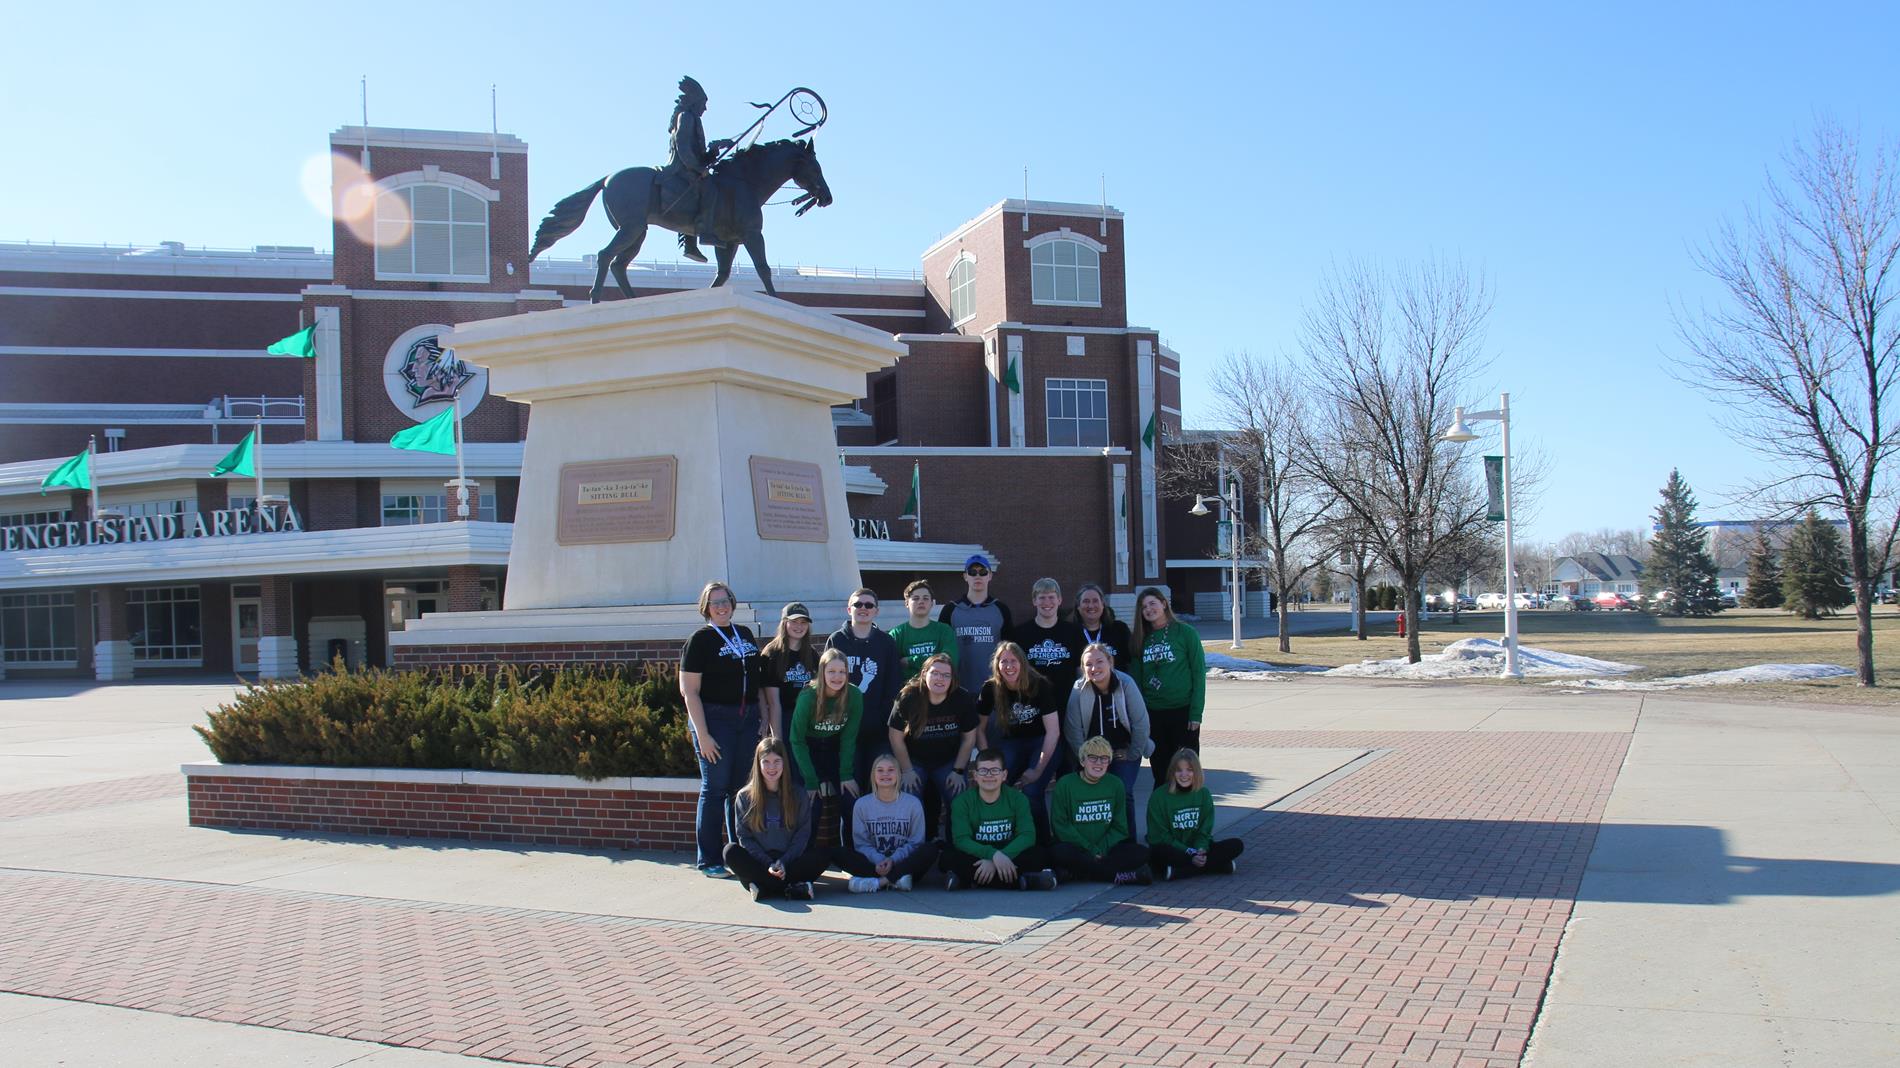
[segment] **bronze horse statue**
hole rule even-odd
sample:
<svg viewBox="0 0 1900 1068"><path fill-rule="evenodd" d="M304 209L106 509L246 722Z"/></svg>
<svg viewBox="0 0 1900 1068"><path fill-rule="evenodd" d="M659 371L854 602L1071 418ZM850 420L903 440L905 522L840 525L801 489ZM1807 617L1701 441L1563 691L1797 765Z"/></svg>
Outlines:
<svg viewBox="0 0 1900 1068"><path fill-rule="evenodd" d="M722 201L713 234L698 236L714 241L717 267L713 288L728 282L738 246L744 245L767 293L775 294L762 233L764 204L789 180L804 190L795 200L800 217L813 206L828 206L833 199L810 140L781 140L748 146L715 165L694 191L697 196L718 195ZM619 171L559 201L539 224L529 262L580 226L595 198L604 191L603 204L616 233L598 255L598 270L589 301L599 303L609 269L626 297L634 296L625 268L641 247L651 223L681 233L689 233L696 223L697 203L694 196L676 198L676 203L663 203L656 167L633 167Z"/></svg>

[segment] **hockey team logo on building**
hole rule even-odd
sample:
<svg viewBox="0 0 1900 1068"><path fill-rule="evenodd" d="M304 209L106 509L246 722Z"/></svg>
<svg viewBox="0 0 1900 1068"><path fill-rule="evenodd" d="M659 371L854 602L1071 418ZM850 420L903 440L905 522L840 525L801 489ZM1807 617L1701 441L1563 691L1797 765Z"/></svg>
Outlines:
<svg viewBox="0 0 1900 1068"><path fill-rule="evenodd" d="M384 362L384 386L390 401L410 419L419 422L431 417L441 410L440 406L460 395L464 417L472 412L485 396L487 376L484 369L455 360L451 349L445 348L441 341L454 329L446 324L422 324L404 332L390 346Z"/></svg>

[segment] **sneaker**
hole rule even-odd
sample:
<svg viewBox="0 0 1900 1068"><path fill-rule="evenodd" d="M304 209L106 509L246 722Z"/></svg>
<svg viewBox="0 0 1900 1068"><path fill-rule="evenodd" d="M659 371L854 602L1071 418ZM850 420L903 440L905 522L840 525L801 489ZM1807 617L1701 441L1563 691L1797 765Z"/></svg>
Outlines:
<svg viewBox="0 0 1900 1068"><path fill-rule="evenodd" d="M1055 889L1057 885L1057 879L1053 872L1046 870L1023 874L1022 882L1025 889L1048 891Z"/></svg>
<svg viewBox="0 0 1900 1068"><path fill-rule="evenodd" d="M1130 884L1136 882L1136 873L1132 871L1116 872L1111 881L1111 885L1117 886Z"/></svg>
<svg viewBox="0 0 1900 1068"><path fill-rule="evenodd" d="M1155 869L1158 879L1164 882L1173 880L1174 871L1172 867L1167 865L1161 865Z"/></svg>
<svg viewBox="0 0 1900 1068"><path fill-rule="evenodd" d="M800 882L787 885L785 895L788 899L808 901L813 900L815 895L814 885L810 882Z"/></svg>
<svg viewBox="0 0 1900 1068"><path fill-rule="evenodd" d="M1145 886L1152 885L1154 879L1149 866L1144 865L1134 871L1134 881L1139 885Z"/></svg>
<svg viewBox="0 0 1900 1068"><path fill-rule="evenodd" d="M705 877L715 879L723 879L731 877L731 871L722 865L715 864L703 866L700 870Z"/></svg>
<svg viewBox="0 0 1900 1068"><path fill-rule="evenodd" d="M907 893L912 891L913 887L913 877L909 874L905 874L892 884L892 888L898 891Z"/></svg>
<svg viewBox="0 0 1900 1068"><path fill-rule="evenodd" d="M944 886L947 891L955 891L963 888L963 882L955 872L946 873L945 883Z"/></svg>
<svg viewBox="0 0 1900 1068"><path fill-rule="evenodd" d="M755 884L744 884L754 902L762 902L765 898L763 885L754 883Z"/></svg>
<svg viewBox="0 0 1900 1068"><path fill-rule="evenodd" d="M851 877L848 883L849 892L857 894L875 893L880 889L880 880L875 877Z"/></svg>

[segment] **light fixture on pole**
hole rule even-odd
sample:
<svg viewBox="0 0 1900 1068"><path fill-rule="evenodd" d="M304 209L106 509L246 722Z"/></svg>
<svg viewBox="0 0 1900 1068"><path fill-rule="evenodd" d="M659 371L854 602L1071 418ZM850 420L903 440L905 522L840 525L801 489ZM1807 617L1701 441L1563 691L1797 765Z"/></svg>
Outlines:
<svg viewBox="0 0 1900 1068"><path fill-rule="evenodd" d="M1455 408L1453 424L1441 434L1441 441L1463 443L1476 440L1479 436L1469 428L1468 422L1496 421L1500 424L1502 435L1501 482L1505 585L1505 664L1503 676L1513 678L1523 677L1519 659L1516 575L1512 533L1509 393L1502 393L1499 409L1469 412L1461 407Z"/></svg>
<svg viewBox="0 0 1900 1068"><path fill-rule="evenodd" d="M1211 514L1205 504L1210 501L1220 503L1228 517L1229 531L1231 618L1232 628L1230 647L1236 651L1242 648L1242 590L1240 582L1241 506L1240 483L1238 477L1230 477L1226 492L1232 494L1206 495L1197 494L1194 506L1188 511L1191 516L1204 517Z"/></svg>

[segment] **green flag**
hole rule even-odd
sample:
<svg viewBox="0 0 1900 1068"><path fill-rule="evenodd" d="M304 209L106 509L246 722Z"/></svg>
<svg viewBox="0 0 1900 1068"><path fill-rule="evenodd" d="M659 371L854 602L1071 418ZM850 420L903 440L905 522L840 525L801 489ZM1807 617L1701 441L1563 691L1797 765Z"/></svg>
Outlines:
<svg viewBox="0 0 1900 1068"><path fill-rule="evenodd" d="M303 358L314 358L316 354L314 342L315 322L311 325L270 345L266 350L267 354L292 356Z"/></svg>
<svg viewBox="0 0 1900 1068"><path fill-rule="evenodd" d="M1157 419L1158 413L1152 413L1142 434L1142 442L1148 449L1153 449L1155 444L1157 432Z"/></svg>
<svg viewBox="0 0 1900 1068"><path fill-rule="evenodd" d="M254 458L256 430L246 434L237 446L220 461L209 473L210 477L218 477L228 474L255 476Z"/></svg>
<svg viewBox="0 0 1900 1068"><path fill-rule="evenodd" d="M454 409L452 405L430 419L392 436L390 443L394 448L448 455L455 455Z"/></svg>
<svg viewBox="0 0 1900 1068"><path fill-rule="evenodd" d="M90 450L84 450L56 468L43 479L41 492L43 497L49 489L63 486L81 490L90 490L93 486L90 468Z"/></svg>
<svg viewBox="0 0 1900 1068"><path fill-rule="evenodd" d="M914 463L910 493L903 510L898 518L916 520L918 516L920 501L920 464Z"/></svg>
<svg viewBox="0 0 1900 1068"><path fill-rule="evenodd" d="M1005 370L1003 381L1010 392L1020 394L1022 390L1016 367L1016 358L1011 356Z"/></svg>

